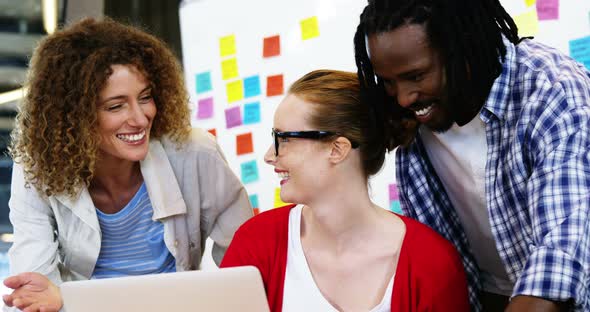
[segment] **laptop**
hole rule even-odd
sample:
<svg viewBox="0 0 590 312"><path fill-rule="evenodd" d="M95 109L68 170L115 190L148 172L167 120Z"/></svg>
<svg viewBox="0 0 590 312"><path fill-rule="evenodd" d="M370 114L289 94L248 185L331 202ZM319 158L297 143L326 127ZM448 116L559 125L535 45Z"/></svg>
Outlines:
<svg viewBox="0 0 590 312"><path fill-rule="evenodd" d="M218 311L269 312L269 309L262 280L258 269L252 266L244 266L206 271L193 271L126 277L64 282L60 287L64 303L64 312L101 312L136 311L151 312L174 311Z"/></svg>

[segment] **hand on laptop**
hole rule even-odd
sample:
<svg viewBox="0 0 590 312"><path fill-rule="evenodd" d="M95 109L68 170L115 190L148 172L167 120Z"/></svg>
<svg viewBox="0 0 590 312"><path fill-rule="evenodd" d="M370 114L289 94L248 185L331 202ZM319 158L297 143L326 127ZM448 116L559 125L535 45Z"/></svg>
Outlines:
<svg viewBox="0 0 590 312"><path fill-rule="evenodd" d="M14 307L27 312L56 312L60 310L63 304L59 288L43 275L35 272L28 272L10 277L4 280L4 285L15 290L9 295L4 295L3 300L6 305L10 307Z"/></svg>

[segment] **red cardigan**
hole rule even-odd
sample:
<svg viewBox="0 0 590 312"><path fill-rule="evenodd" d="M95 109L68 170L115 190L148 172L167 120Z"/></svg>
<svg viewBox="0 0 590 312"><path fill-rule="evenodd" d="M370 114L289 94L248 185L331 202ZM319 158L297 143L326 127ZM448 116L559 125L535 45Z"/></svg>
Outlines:
<svg viewBox="0 0 590 312"><path fill-rule="evenodd" d="M459 255L451 244L428 227L404 216L399 216L406 225L406 233L402 245L393 285L391 311L469 311L469 306L466 277ZM237 231L221 263L221 267L252 265L258 268L262 276L270 309L274 312L282 312L283 291L287 259L289 213L294 204L264 212L244 223Z"/></svg>

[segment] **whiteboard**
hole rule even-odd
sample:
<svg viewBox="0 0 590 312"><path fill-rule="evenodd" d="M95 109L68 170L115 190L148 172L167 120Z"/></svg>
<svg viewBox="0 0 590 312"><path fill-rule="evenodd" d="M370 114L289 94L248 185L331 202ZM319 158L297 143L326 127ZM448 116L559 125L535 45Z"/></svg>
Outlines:
<svg viewBox="0 0 590 312"><path fill-rule="evenodd" d="M295 1L263 0L239 1L223 0L207 1L187 1L181 5L180 14L184 68L186 81L194 108L199 99L213 97L215 110L211 119L192 119L193 126L207 129L216 128L218 142L223 150L230 165L237 175L241 178L241 164L255 160L257 164L259 175L257 182L244 183L250 195L257 195L261 212L273 208L275 201L275 192L279 185L279 179L272 166L264 163L263 155L272 143L271 132L274 111L284 96L266 97L266 76L283 74L285 91L292 82L309 71L321 68L355 71L353 39L360 14L366 3L362 0L299 0ZM261 95L228 104L225 84L238 79L223 80L221 62L232 57L220 57L219 39L232 33L235 37L239 79L259 74ZM231 107L242 106L257 101L261 104L260 123L239 126L227 129L224 110ZM387 185L394 182L393 158L392 154L386 168L371 181L371 195L380 206L387 208L389 204ZM317 16L319 36L308 40L302 40L300 21L313 16ZM279 34L281 55L268 58L263 57L263 38ZM236 155L236 135L252 132L254 153ZM196 94L196 74L210 71L212 91Z"/></svg>
<svg viewBox="0 0 590 312"><path fill-rule="evenodd" d="M322 68L356 71L354 60L353 37L359 20L359 16L367 2L362 0L196 0L182 2L180 9L180 20L184 71L193 111L192 126L208 129L216 128L218 141L233 171L241 178L241 163L255 161L258 168L258 180L244 184L249 194L258 196L260 211L271 209L274 205L274 192L279 185L279 180L272 167L264 163L263 156L266 150L272 143L270 133L274 111L283 96L266 97L266 76L284 74L284 89L301 76L312 70ZM559 6L559 19L539 22L535 39L569 53L569 40L590 36L590 0L562 0ZM387 208L396 201L390 201L389 186L395 183L394 159L391 153L380 172L370 180L370 191L372 199L382 207ZM228 104L226 94L226 83L252 76L259 75L261 95ZM260 122L226 129L224 110L233 107L240 107L243 114L245 104L259 101L261 107ZM235 36L238 78L223 80L220 62L232 57L220 57L219 39L230 34ZM300 21L313 16L317 17L320 35L313 39L301 40ZM263 59L263 38L280 34L281 55ZM242 155L236 155L236 135L252 132L254 152ZM535 10L535 6L526 7L525 0L501 0L507 11L513 16ZM206 98L213 98L213 116L208 119L197 119L198 110L195 103ZM209 71L211 80L211 91L196 93L196 74ZM215 266L210 256L211 243L209 239L201 268L212 270Z"/></svg>
<svg viewBox="0 0 590 312"><path fill-rule="evenodd" d="M241 165L255 160L258 170L258 180L245 183L249 194L257 196L261 212L273 208L279 180L272 167L264 163L263 155L272 142L270 132L274 111L283 96L266 97L266 76L283 74L285 91L292 82L311 70L322 68L356 71L354 60L353 37L362 10L366 4L366 0L251 0L247 1L231 0L197 0L182 2L180 10L181 33L185 76L193 108L193 115L197 114L196 103L204 98L212 97L214 104L213 116L208 119L198 119L193 116L192 126L208 129L216 128L218 142L223 150L232 169L241 178ZM562 0L559 6L559 19L539 22L535 40L546 43L568 53L568 44L570 40L590 35L590 0ZM393 154L389 154L383 170L370 180L370 196L380 206L386 208L390 206L389 185L395 182ZM226 94L226 83L252 76L259 75L261 95L229 103ZM243 115L245 104L259 101L261 109L259 123L239 126L227 129L224 110L233 107L240 107ZM235 35L236 57L239 77L223 80L221 62L233 57L221 57L219 39L228 35ZM313 16L317 17L320 36L307 40L302 40L299 21ZM264 37L280 35L281 55L269 58L262 57ZM500 0L512 17L535 9L535 5L527 7L524 0ZM236 155L236 135L252 133L254 153ZM210 72L212 88L209 92L196 93L196 74Z"/></svg>

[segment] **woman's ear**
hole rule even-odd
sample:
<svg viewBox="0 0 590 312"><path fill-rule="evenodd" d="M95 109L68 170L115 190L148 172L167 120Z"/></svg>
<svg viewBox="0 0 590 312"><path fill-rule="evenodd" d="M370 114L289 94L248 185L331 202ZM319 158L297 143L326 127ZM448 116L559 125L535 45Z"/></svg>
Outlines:
<svg viewBox="0 0 590 312"><path fill-rule="evenodd" d="M330 161L335 164L342 162L348 155L352 148L351 143L347 138L343 137L339 137L331 143Z"/></svg>

